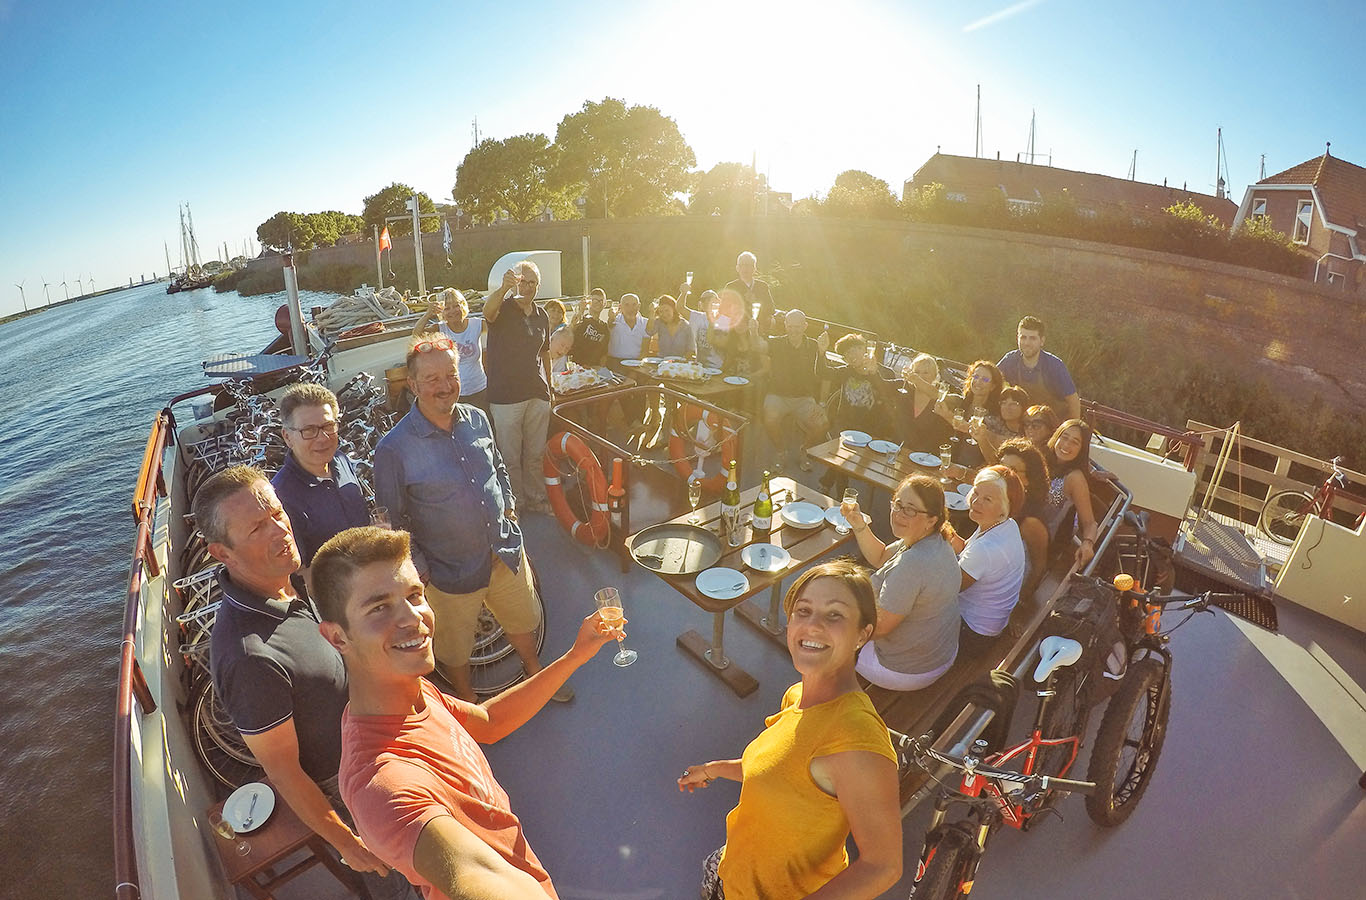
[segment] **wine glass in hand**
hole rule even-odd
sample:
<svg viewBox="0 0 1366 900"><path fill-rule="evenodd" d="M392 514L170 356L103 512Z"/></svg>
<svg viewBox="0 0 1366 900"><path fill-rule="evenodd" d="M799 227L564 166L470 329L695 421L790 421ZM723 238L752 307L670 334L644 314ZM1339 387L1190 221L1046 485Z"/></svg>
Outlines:
<svg viewBox="0 0 1366 900"><path fill-rule="evenodd" d="M619 667L630 666L638 657L637 652L623 647L624 633L622 629L625 623L623 606L619 590L613 587L599 589L595 594L595 600L601 619L608 628L615 631L620 650L613 658L613 663Z"/></svg>
<svg viewBox="0 0 1366 900"><path fill-rule="evenodd" d="M844 491L841 506L841 513L844 518L843 525L837 522L836 527L836 532L841 535L848 534L853 527L844 511L851 509L855 511L858 509L858 491L853 488L848 488Z"/></svg>

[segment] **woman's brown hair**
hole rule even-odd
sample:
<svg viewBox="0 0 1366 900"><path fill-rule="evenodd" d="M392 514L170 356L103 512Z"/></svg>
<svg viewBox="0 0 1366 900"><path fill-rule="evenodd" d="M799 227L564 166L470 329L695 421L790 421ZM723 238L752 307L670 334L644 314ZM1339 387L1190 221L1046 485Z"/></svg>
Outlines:
<svg viewBox="0 0 1366 900"><path fill-rule="evenodd" d="M817 578L833 578L848 587L854 596L859 615L858 628L862 628L876 623L877 615L876 597L868 569L847 556L812 567L801 574L789 589L784 599L784 612L790 619L796 604L807 584Z"/></svg>
<svg viewBox="0 0 1366 900"><path fill-rule="evenodd" d="M945 541L955 533L948 520L944 489L936 479L926 475L917 474L908 476L899 484L896 493L900 493L902 489L909 488L924 506L926 514L938 521L936 530Z"/></svg>

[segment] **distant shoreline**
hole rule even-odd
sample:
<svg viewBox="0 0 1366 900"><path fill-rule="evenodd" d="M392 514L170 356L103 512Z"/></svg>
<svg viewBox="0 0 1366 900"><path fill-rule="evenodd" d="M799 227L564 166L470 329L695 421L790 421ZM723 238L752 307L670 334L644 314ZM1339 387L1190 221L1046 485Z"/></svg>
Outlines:
<svg viewBox="0 0 1366 900"><path fill-rule="evenodd" d="M54 302L8 315L0 319L0 325L2 325L40 313L48 309L62 306L106 295L157 282L147 282L143 284L136 284L129 286L120 286L77 296Z"/></svg>

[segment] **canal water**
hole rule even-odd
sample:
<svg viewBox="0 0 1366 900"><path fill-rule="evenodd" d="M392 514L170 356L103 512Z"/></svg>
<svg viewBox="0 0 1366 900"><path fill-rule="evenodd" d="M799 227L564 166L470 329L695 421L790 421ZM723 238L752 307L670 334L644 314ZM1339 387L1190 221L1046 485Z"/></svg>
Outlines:
<svg viewBox="0 0 1366 900"><path fill-rule="evenodd" d="M272 318L284 295L247 297L204 290L168 295L155 283L48 310L0 326L0 755L0 897L99 897L112 893L111 769L112 729L121 622L134 530L130 509L138 467L153 417L168 398L206 384L200 362L216 352L261 350L276 334ZM304 307L332 302L334 296L304 292Z"/></svg>

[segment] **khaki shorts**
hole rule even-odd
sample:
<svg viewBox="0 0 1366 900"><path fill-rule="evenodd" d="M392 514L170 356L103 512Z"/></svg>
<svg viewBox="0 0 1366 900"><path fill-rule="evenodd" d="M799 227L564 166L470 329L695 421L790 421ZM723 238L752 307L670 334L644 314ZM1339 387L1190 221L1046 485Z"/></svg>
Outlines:
<svg viewBox="0 0 1366 900"><path fill-rule="evenodd" d="M787 397L775 394L769 394L764 397L763 415L766 422L776 424L789 414L793 416L802 430L807 432L818 431L827 426L823 409L815 399L810 397Z"/></svg>
<svg viewBox="0 0 1366 900"><path fill-rule="evenodd" d="M439 666L458 668L467 665L475 643L478 617L482 607L486 605L507 634L532 633L540 621L541 609L533 587L530 566L523 550L517 573L512 572L501 559L494 557L489 587L465 594L447 594L429 583L425 590L427 601L435 616L434 655Z"/></svg>

